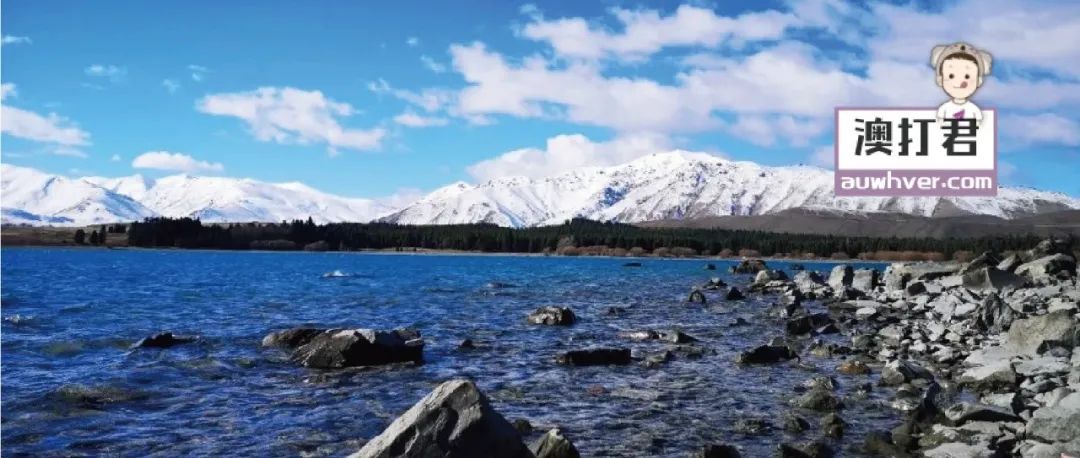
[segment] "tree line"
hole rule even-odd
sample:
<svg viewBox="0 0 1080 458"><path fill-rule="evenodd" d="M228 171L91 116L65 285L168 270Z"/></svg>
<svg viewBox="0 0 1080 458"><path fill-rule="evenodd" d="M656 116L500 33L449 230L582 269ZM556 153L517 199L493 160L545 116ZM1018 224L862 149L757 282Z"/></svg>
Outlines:
<svg viewBox="0 0 1080 458"><path fill-rule="evenodd" d="M206 224L194 218L149 218L141 222L131 223L126 232L129 247L165 247L240 250L256 249L271 250L345 251L368 250L457 250L464 251L580 255L733 256L781 256L817 258L909 259L948 259L987 251L1011 251L1029 248L1040 240L1034 235L993 236L961 239L851 237L827 235L802 235L742 230L675 228L647 228L626 224L578 219L568 220L563 225L523 228L509 228L488 224L439 225L400 225L388 223L343 223L315 224L311 219L266 223Z"/></svg>

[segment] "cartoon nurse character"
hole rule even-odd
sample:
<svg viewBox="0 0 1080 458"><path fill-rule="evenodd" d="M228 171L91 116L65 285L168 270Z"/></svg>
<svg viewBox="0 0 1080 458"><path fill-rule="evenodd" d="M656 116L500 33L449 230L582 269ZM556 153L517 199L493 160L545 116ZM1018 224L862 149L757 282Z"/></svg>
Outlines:
<svg viewBox="0 0 1080 458"><path fill-rule="evenodd" d="M981 110L969 98L983 85L985 76L990 75L992 59L990 54L964 42L959 42L952 44L935 46L931 53L931 63L936 73L936 82L951 99L942 104L937 111L937 119L940 121L947 118L958 119L975 119L977 124L981 124L982 118Z"/></svg>

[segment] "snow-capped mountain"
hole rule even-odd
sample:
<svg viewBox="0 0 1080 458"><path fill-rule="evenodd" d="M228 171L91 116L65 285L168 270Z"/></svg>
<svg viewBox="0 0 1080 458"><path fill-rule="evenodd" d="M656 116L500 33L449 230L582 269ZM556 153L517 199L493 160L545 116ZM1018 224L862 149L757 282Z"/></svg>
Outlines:
<svg viewBox="0 0 1080 458"><path fill-rule="evenodd" d="M1009 218L1051 211L1080 208L1080 200L1058 193L1016 188L1000 188L996 198L899 197L895 198L837 198L833 196L833 176L831 171L810 166L766 167L750 162L736 162L705 154L676 151L650 155L619 166L581 169L543 179L516 177L500 178L476 185L458 183L442 188L386 217L382 221L406 224L449 224L483 222L516 227L557 224L574 216L607 221L629 222L731 215L761 215L798 207L861 212L896 212L928 216L944 216L964 214L984 214Z"/></svg>
<svg viewBox="0 0 1080 458"><path fill-rule="evenodd" d="M130 197L112 191L83 180L43 173L33 169L0 164L0 202L3 208L2 221L7 224L62 225L86 225L122 221L140 220L156 213Z"/></svg>
<svg viewBox="0 0 1080 458"><path fill-rule="evenodd" d="M196 217L208 222L270 222L311 218L317 222L368 221L394 210L376 200L346 198L324 193L300 183L267 183L249 179L176 175L153 180L138 175L119 178L87 177L78 179L43 173L33 169L3 164L0 197L3 208L3 224L61 225L84 225L137 220L152 216Z"/></svg>
<svg viewBox="0 0 1080 458"><path fill-rule="evenodd" d="M809 166L767 167L750 162L726 160L707 154L678 151L650 155L618 166L582 168L547 178L504 177L476 185L460 182L445 186L402 208L392 208L378 200L340 197L317 190L301 183L269 183L246 179L176 175L153 180L138 175L119 178L70 178L3 164L1 193L4 223L23 223L39 225L83 225L138 220L148 216L197 217L210 222L276 221L311 218L317 222L365 222L375 220L404 224L454 224L483 222L514 227L557 224L574 217L623 222L688 219L711 216L772 214L795 207L860 213L881 212L904 213L930 217L980 214L1011 218L1061 210L1080 209L1080 200L1063 194L1023 188L1001 188L995 198L902 197L898 198L834 198L832 171Z"/></svg>

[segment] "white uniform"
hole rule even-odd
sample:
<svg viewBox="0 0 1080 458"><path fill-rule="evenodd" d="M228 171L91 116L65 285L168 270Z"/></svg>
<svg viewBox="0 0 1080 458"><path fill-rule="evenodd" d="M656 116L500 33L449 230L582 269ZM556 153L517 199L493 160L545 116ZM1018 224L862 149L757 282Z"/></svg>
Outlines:
<svg viewBox="0 0 1080 458"><path fill-rule="evenodd" d="M974 119L980 124L982 120L982 114L980 109L973 103L969 100L962 104L957 104L952 100L948 100L939 107L937 113L938 120L947 119Z"/></svg>

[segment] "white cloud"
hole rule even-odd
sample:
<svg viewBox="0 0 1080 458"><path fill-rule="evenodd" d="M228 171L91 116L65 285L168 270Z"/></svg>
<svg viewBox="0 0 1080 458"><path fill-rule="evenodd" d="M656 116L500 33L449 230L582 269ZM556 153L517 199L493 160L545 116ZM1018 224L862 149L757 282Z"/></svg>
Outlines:
<svg viewBox="0 0 1080 458"><path fill-rule="evenodd" d="M20 44L31 44L32 40L28 37L22 36L4 35L0 41L1 45Z"/></svg>
<svg viewBox="0 0 1080 458"><path fill-rule="evenodd" d="M136 168L183 172L187 173L202 172L221 172L225 169L221 163L213 163L205 161L200 161L188 155L180 153L172 153L165 151L154 151L144 153L136 157L132 163L132 167Z"/></svg>
<svg viewBox="0 0 1080 458"><path fill-rule="evenodd" d="M213 94L203 97L196 104L198 110L213 115L237 117L245 121L256 139L281 143L325 143L333 155L338 148L357 150L370 150L378 147L386 132L383 128L353 129L343 127L339 120L357 113L351 105L327 98L319 91L308 91L287 87L263 87L253 91L245 92Z"/></svg>
<svg viewBox="0 0 1080 458"><path fill-rule="evenodd" d="M736 45L749 41L779 39L785 30L799 22L794 15L773 10L747 13L734 17L718 15L711 9L688 5L680 5L673 14L665 16L654 10L634 10L614 8L610 11L622 28L622 32L612 32L600 26L591 24L582 18L566 18L547 20L535 14L530 14L533 20L522 28L521 35L532 40L548 42L559 56L570 58L597 59L608 57L632 61L639 61L667 47L679 46L714 47L730 42Z"/></svg>
<svg viewBox="0 0 1080 458"><path fill-rule="evenodd" d="M118 162L122 159L121 158L118 154L113 154L110 159L110 160L114 162Z"/></svg>
<svg viewBox="0 0 1080 458"><path fill-rule="evenodd" d="M1000 128L1006 132L1010 138L1026 143L1057 144L1068 146L1080 146L1080 122L1051 113L1043 113L1035 115L1013 115L1003 116L999 123Z"/></svg>
<svg viewBox="0 0 1080 458"><path fill-rule="evenodd" d="M94 64L84 68L84 73L88 76L95 77L106 78L112 82L119 82L124 80L127 75L127 71L126 67L112 65Z"/></svg>
<svg viewBox="0 0 1080 458"><path fill-rule="evenodd" d="M58 145L47 150L47 152L54 155L61 156L80 158L87 158L89 155L80 149L74 147L63 145Z"/></svg>
<svg viewBox="0 0 1080 458"><path fill-rule="evenodd" d="M806 146L813 138L822 134L827 127L826 122L819 118L810 118L800 119L789 115L775 116L753 115L741 115L736 122L726 130L733 135L744 139L760 146L769 147L778 144L782 140L792 146Z"/></svg>
<svg viewBox="0 0 1080 458"><path fill-rule="evenodd" d="M407 110L393 118L393 121L399 124L410 127L421 127L442 126L448 124L449 121L445 118L437 117L428 117L420 115L412 111Z"/></svg>
<svg viewBox="0 0 1080 458"><path fill-rule="evenodd" d="M44 116L30 111L6 105L2 105L0 116L4 121L0 124L0 131L14 137L38 142L70 147L84 146L89 144L89 134L79 128L76 124L65 118L54 113L50 113Z"/></svg>
<svg viewBox="0 0 1080 458"><path fill-rule="evenodd" d="M180 87L179 83L172 79L165 79L162 81L162 85L166 90L167 92L171 93L175 93Z"/></svg>
<svg viewBox="0 0 1080 458"><path fill-rule="evenodd" d="M406 44L411 47L415 47L419 45L420 41L418 37L412 36L411 36L406 39Z"/></svg>
<svg viewBox="0 0 1080 458"><path fill-rule="evenodd" d="M436 88L429 88L418 92L400 89L392 87L387 81L380 79L375 81L369 82L368 89L374 93L379 94L387 94L417 106L429 112L437 111L446 107L454 98L453 92L448 90Z"/></svg>
<svg viewBox="0 0 1080 458"><path fill-rule="evenodd" d="M445 65L436 61L432 58L426 55L421 55L420 59L422 63L426 68L435 73L444 73L447 69Z"/></svg>
<svg viewBox="0 0 1080 458"><path fill-rule="evenodd" d="M205 76L209 71L209 68L199 65L192 64L187 67L190 73L190 78L196 82L200 82L204 80Z"/></svg>
<svg viewBox="0 0 1080 458"><path fill-rule="evenodd" d="M556 136L548 139L544 149L534 148L526 148L510 151L494 158L479 162L467 167L467 172L479 182L505 176L524 176L535 178L549 176L577 168L589 166L608 166L621 164L646 155L671 150L671 140L665 136L656 134L639 134L617 137L607 142L593 142L582 134Z"/></svg>
<svg viewBox="0 0 1080 458"><path fill-rule="evenodd" d="M880 3L872 7L874 15L887 26L882 36L867 43L876 57L919 62L929 66L929 51L934 45L962 40L989 51L996 60L1018 65L1027 65L1074 77L1080 76L1080 47L1075 46L1080 29L1080 2L1041 1L1017 2L1007 0L963 0L945 5L942 10L930 12L918 9L912 4L902 6Z"/></svg>

